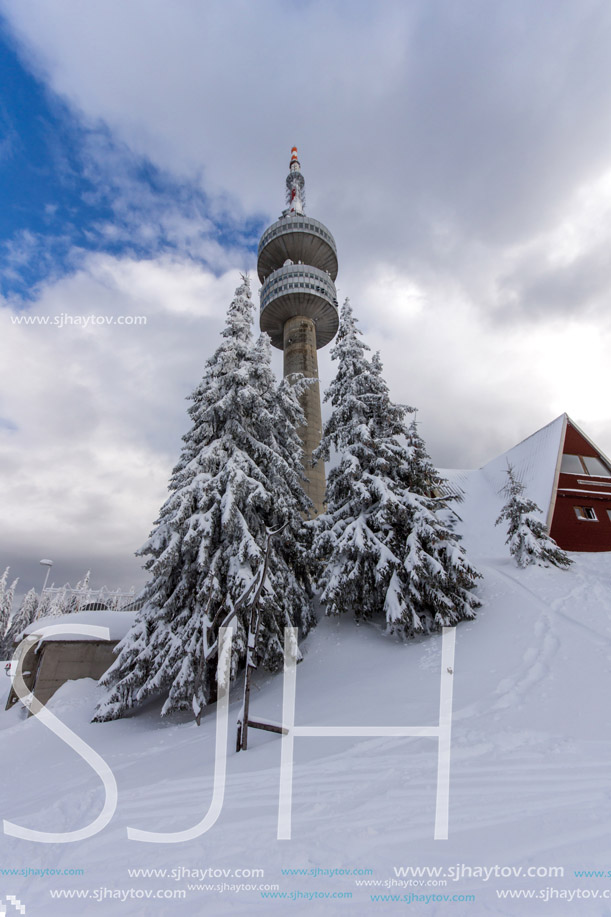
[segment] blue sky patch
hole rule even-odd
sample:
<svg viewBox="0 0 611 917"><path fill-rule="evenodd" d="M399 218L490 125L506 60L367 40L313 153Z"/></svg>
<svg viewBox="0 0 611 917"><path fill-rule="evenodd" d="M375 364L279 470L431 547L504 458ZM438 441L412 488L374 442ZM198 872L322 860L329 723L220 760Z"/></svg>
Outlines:
<svg viewBox="0 0 611 917"><path fill-rule="evenodd" d="M18 305L34 298L40 283L75 270L86 253L99 251L145 259L169 250L195 259L217 273L229 268L232 251L254 252L265 221L263 217L246 218L230 201L224 211L215 201L214 218L205 192L194 182L180 181L166 174L113 139L104 124L87 125L78 120L67 105L47 90L22 64L5 29L0 26L0 84L4 88L0 102L0 292Z"/></svg>

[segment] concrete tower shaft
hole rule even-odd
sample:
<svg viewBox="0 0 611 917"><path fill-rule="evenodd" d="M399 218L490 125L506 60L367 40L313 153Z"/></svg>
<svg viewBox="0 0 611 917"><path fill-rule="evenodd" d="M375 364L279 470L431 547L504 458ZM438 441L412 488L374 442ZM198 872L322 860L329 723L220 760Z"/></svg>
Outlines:
<svg viewBox="0 0 611 917"><path fill-rule="evenodd" d="M284 376L302 372L305 377L318 379L317 349L331 342L339 326L337 296L334 282L338 272L337 249L332 235L323 224L305 215L305 184L295 146L291 152L290 170L286 181L287 207L278 220L265 230L259 244L257 270L261 282L260 329L269 333L273 345L284 351ZM300 431L304 449L304 467L308 482L306 490L318 514L323 509L325 486L324 463L312 467L312 454L319 444L322 433L320 390L317 381L310 388L302 403L307 422L306 427Z"/></svg>

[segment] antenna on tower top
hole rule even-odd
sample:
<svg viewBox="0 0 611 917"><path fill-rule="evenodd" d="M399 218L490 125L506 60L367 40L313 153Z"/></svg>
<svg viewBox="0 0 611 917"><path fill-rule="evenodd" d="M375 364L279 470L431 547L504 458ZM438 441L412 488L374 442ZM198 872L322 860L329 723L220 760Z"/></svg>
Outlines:
<svg viewBox="0 0 611 917"><path fill-rule="evenodd" d="M293 146L291 150L290 170L286 180L286 197L287 209L283 215L293 214L303 214L305 206L305 182L302 174L296 146Z"/></svg>

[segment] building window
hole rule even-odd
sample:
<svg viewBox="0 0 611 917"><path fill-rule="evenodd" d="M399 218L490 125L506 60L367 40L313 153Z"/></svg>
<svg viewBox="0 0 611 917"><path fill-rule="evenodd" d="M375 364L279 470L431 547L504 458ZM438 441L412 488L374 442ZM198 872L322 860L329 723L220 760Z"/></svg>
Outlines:
<svg viewBox="0 0 611 917"><path fill-rule="evenodd" d="M582 474L584 469L578 455L563 454L562 458L561 469L560 469L562 473Z"/></svg>
<svg viewBox="0 0 611 917"><path fill-rule="evenodd" d="M587 506L575 506L574 509L578 519L586 521L597 521L597 517L593 507Z"/></svg>
<svg viewBox="0 0 611 917"><path fill-rule="evenodd" d="M581 474L585 473L592 476L598 476L611 477L611 470L600 458L589 456L582 456L570 454L563 454L560 471L563 473L574 474Z"/></svg>
<svg viewBox="0 0 611 917"><path fill-rule="evenodd" d="M586 456L582 458L587 470L590 475L599 476L610 476L611 472L607 466L597 457Z"/></svg>

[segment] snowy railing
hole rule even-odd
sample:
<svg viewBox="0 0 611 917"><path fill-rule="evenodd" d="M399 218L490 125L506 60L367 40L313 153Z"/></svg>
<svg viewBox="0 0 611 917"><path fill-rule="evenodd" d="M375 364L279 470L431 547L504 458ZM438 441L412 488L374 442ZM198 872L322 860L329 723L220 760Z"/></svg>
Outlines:
<svg viewBox="0 0 611 917"><path fill-rule="evenodd" d="M88 589L80 589L72 586L68 583L62 587L46 587L41 594L40 604L48 609L53 608L55 613L62 613L62 607L68 612L83 610L87 608L94 608L118 611L129 610L137 598L133 587L129 592L113 591L105 587L96 590Z"/></svg>
<svg viewBox="0 0 611 917"><path fill-rule="evenodd" d="M330 277L326 272L310 266L295 264L280 267L267 277L261 288L260 308L262 312L269 303L278 297L290 293L297 293L301 292L323 298L337 310L336 288Z"/></svg>
<svg viewBox="0 0 611 917"><path fill-rule="evenodd" d="M308 232L323 238L337 256L337 250L335 241L332 235L324 225L318 221L304 215L285 217L274 223L264 232L259 242L258 251L259 255L271 239L283 234L297 231Z"/></svg>

